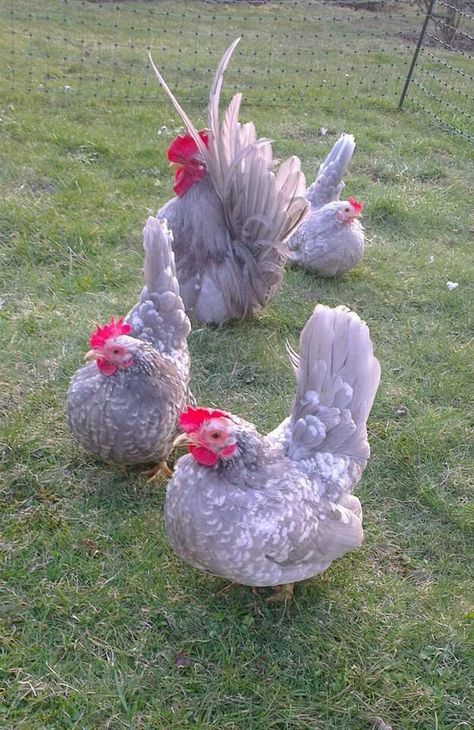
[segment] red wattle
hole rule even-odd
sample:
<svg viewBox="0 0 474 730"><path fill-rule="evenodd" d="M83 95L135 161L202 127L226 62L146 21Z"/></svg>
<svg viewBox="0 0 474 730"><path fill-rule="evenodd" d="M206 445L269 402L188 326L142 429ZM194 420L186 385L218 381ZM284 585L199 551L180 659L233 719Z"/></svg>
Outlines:
<svg viewBox="0 0 474 730"><path fill-rule="evenodd" d="M209 466L213 466L217 463L218 455L202 446L194 446L190 445L188 448L190 453L197 462L202 465Z"/></svg>
<svg viewBox="0 0 474 730"><path fill-rule="evenodd" d="M116 365L102 358L98 358L96 361L98 368L102 375L109 376L115 374L118 368Z"/></svg>
<svg viewBox="0 0 474 730"><path fill-rule="evenodd" d="M190 187L200 180L204 177L205 170L203 166L194 162L177 168L175 172L173 188L174 192L180 197L184 195Z"/></svg>

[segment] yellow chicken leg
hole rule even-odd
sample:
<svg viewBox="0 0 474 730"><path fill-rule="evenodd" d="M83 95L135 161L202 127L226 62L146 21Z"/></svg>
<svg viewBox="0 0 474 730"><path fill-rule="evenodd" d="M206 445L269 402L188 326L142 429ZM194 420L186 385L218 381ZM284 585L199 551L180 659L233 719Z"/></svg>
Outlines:
<svg viewBox="0 0 474 730"><path fill-rule="evenodd" d="M168 466L166 461L161 461L153 467L149 469L142 472L142 476L148 477L147 481L148 483L156 480L163 476L167 480L172 477L172 471Z"/></svg>
<svg viewBox="0 0 474 730"><path fill-rule="evenodd" d="M273 595L272 595L266 599L266 603L274 603L283 602L286 606L290 605L293 597L294 589L294 583L288 583L290 584L277 585L272 587L274 591Z"/></svg>

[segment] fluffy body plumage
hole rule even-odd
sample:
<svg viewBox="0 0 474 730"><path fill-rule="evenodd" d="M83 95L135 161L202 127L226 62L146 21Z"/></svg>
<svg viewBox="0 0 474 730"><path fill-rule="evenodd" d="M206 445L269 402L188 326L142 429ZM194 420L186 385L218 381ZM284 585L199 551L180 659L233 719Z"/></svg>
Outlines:
<svg viewBox="0 0 474 730"><path fill-rule="evenodd" d="M353 134L342 134L319 169L316 179L305 194L311 206L309 215L289 241L288 245L290 250L289 260L294 263L324 276L338 276L348 271L358 264L363 255L364 245L364 230L357 217L361 211L358 203L351 198L341 201L340 196L344 186L343 178L349 166L355 146Z"/></svg>
<svg viewBox="0 0 474 730"><path fill-rule="evenodd" d="M218 416L212 411L205 422L191 430L187 423L183 427L186 433L177 440L191 444L191 452L178 460L167 490L165 516L168 537L175 552L194 567L239 583L256 586L271 586L303 580L324 571L333 560L360 546L363 539L361 502L352 494L369 457L366 423L379 382L380 366L373 353L368 329L358 316L343 307L333 309L318 305L302 332L299 356L289 349L296 376L297 390L291 415L266 437L259 434L253 425L229 414Z"/></svg>
<svg viewBox="0 0 474 730"><path fill-rule="evenodd" d="M172 236L165 223L149 217L144 229L144 272L145 284L138 301L124 320L130 327L130 334L120 334L106 339L100 327L91 338L91 345L96 348L89 353L95 360L77 370L71 381L67 397L67 409L70 428L83 448L107 462L130 464L164 461L171 449L179 414L188 400L189 357L186 339L191 328L179 292L171 244ZM112 366L104 356L114 361L114 353L126 353L117 357L119 365Z"/></svg>
<svg viewBox="0 0 474 730"><path fill-rule="evenodd" d="M238 39L226 51L218 67L211 91L208 111L209 131L207 146L173 95L156 67L152 62L157 78L170 97L196 146L196 155L189 163L189 175L198 170L187 186L175 178L175 190L179 194L158 211L158 217L166 217L173 232L177 272L187 312L199 321L220 323L230 319L251 317L270 300L282 278L286 254L284 243L305 217L309 206L304 197L305 182L298 157L292 157L281 164L277 173L273 172L274 163L270 141L257 138L253 123L241 124L237 122L242 94L235 94L220 122L219 117L219 100L224 72ZM186 165L178 170L181 176L185 174Z"/></svg>

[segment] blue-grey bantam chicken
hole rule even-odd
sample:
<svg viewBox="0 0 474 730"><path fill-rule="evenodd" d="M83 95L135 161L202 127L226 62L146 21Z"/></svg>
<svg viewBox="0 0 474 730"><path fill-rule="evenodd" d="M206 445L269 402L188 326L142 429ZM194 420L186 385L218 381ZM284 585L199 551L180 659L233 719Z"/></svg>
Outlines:
<svg viewBox="0 0 474 730"><path fill-rule="evenodd" d="M85 356L89 362L78 370L72 378L67 397L67 411L70 428L82 447L106 462L122 464L142 464L154 462L156 466L148 472L149 477L163 473L170 475L166 463L176 432L178 416L188 401L189 361L187 342L190 326L179 291L171 245L172 237L164 222L150 216L143 231L145 285L138 302L124 319L118 319L96 329L90 337L91 350Z"/></svg>
<svg viewBox="0 0 474 730"><path fill-rule="evenodd" d="M299 356L289 348L289 355L296 374L297 389L291 415L267 436L260 435L252 424L221 410L189 407L180 417L181 434L174 445L187 445L189 453L179 458L167 488L165 515L167 534L174 551L189 564L208 573L250 586L288 586L277 591L275 598L288 596L294 582L310 578L325 570L335 559L360 546L363 540L361 503L353 494L369 456L366 423L379 384L380 366L373 353L369 330L356 314L341 306L333 309L318 304L302 332Z"/></svg>
<svg viewBox="0 0 474 730"><path fill-rule="evenodd" d="M344 186L343 177L348 169L355 146L354 137L350 134L342 134L319 169L316 179L306 192L306 197L311 206L309 215L288 242L290 261L323 276L338 276L348 271L358 264L362 257L364 248L364 231L359 219L364 205L351 196L346 200L339 200Z"/></svg>
<svg viewBox="0 0 474 730"><path fill-rule="evenodd" d="M220 323L230 319L249 318L269 302L283 276L286 256L286 239L297 229L310 207L304 197L305 181L298 157L292 157L282 163L276 173L270 141L257 138L253 123L240 124L238 120L241 94L234 95L221 121L219 117L219 99L224 73L238 39L226 50L216 72L208 106L209 131L198 131L173 95L150 57L157 79L169 95L188 132L174 139L167 152L168 160L176 166L174 189L176 195L159 210L157 216L166 218L173 233L177 273L186 310L196 321Z"/></svg>

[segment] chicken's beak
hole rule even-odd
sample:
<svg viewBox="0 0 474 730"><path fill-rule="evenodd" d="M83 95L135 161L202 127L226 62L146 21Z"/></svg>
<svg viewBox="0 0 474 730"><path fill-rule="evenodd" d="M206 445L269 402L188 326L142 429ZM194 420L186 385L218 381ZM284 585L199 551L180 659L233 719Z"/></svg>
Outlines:
<svg viewBox="0 0 474 730"><path fill-rule="evenodd" d="M86 362L90 362L97 359L98 358L98 354L95 350L91 349L85 354L84 359Z"/></svg>
<svg viewBox="0 0 474 730"><path fill-rule="evenodd" d="M192 434L182 433L176 437L172 445L173 448L184 447L191 445L196 445L196 441Z"/></svg>

